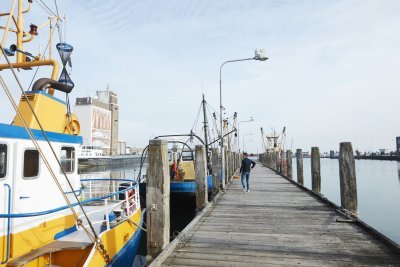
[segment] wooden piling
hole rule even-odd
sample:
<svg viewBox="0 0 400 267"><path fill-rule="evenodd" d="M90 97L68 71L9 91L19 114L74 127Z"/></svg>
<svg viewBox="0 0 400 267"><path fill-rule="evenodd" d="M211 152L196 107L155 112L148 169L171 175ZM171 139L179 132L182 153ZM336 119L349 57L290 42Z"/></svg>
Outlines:
<svg viewBox="0 0 400 267"><path fill-rule="evenodd" d="M225 174L224 176L225 184L227 184L229 180L229 166L230 166L229 164L228 153L229 155L228 150L224 150L225 156Z"/></svg>
<svg viewBox="0 0 400 267"><path fill-rule="evenodd" d="M233 174L234 167L233 164L234 164L233 157L233 152L231 151L229 152L230 164L230 177L229 177L231 181Z"/></svg>
<svg viewBox="0 0 400 267"><path fill-rule="evenodd" d="M280 161L279 152L277 151L275 151L275 165L274 167L275 171L279 172Z"/></svg>
<svg viewBox="0 0 400 267"><path fill-rule="evenodd" d="M285 152L286 151L282 150L280 152L280 161L279 172L284 175L286 174L285 169Z"/></svg>
<svg viewBox="0 0 400 267"><path fill-rule="evenodd" d="M320 157L319 148L317 147L312 147L311 150L311 164L312 184L312 191L317 192L315 193L320 193L321 189L321 180L320 161Z"/></svg>
<svg viewBox="0 0 400 267"><path fill-rule="evenodd" d="M303 166L303 158L302 149L297 149L296 152L296 156L297 174L297 182L302 185L304 185L304 181Z"/></svg>
<svg viewBox="0 0 400 267"><path fill-rule="evenodd" d="M205 147L202 145L196 145L195 148L195 174L196 196L196 210L201 210L208 202L208 198L207 177L206 158Z"/></svg>
<svg viewBox="0 0 400 267"><path fill-rule="evenodd" d="M170 181L167 145L167 141L158 139L149 140L148 157L146 188L146 206L147 210L146 214L147 228L147 242L148 260L151 261L153 259L168 245L170 237Z"/></svg>
<svg viewBox="0 0 400 267"><path fill-rule="evenodd" d="M293 179L292 174L292 154L291 150L287 150L286 154L287 162L287 176L291 179Z"/></svg>
<svg viewBox="0 0 400 267"><path fill-rule="evenodd" d="M219 164L220 162L218 150L217 148L212 148L212 187L213 195L215 195L218 191L220 187L220 168Z"/></svg>
<svg viewBox="0 0 400 267"><path fill-rule="evenodd" d="M340 142L339 163L340 182L341 202L341 206L356 215L358 214L357 191L356 175L355 166L354 156L352 146L350 142Z"/></svg>

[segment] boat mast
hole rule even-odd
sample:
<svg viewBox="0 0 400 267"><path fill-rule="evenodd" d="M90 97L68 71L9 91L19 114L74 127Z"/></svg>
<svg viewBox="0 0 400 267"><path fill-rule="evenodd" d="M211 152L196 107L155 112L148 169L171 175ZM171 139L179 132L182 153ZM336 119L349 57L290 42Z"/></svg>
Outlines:
<svg viewBox="0 0 400 267"><path fill-rule="evenodd" d="M202 106L203 108L203 115L204 121L203 119L204 127L204 131L205 145L206 155L207 163L207 167L208 167L210 163L209 154L208 130L208 122L206 112L206 106L205 95L203 94Z"/></svg>

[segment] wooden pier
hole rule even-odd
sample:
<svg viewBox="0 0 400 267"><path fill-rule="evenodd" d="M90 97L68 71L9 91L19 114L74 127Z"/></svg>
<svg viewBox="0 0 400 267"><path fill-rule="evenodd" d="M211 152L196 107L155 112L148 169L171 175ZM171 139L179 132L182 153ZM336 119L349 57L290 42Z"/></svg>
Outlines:
<svg viewBox="0 0 400 267"><path fill-rule="evenodd" d="M343 215L335 206L323 200L316 194L309 191L258 163L251 175L251 192L247 193L243 192L240 180L235 180L228 186L226 191L222 193L200 213L177 238L165 248L158 257L149 266L301 266L400 266L400 252L399 247L359 222Z"/></svg>

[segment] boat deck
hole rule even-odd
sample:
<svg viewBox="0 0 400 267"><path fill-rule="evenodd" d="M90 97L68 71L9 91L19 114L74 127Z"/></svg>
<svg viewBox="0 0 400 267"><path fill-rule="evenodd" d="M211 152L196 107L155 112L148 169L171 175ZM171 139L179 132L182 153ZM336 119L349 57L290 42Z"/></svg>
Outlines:
<svg viewBox="0 0 400 267"><path fill-rule="evenodd" d="M93 227L97 234L101 233L100 229L101 225L102 224L98 222L103 222L104 220L104 211L101 210L104 209L104 206L98 206L84 205L83 207L85 210L92 223ZM75 231L64 236L58 239L59 241L78 242L85 242L92 243L92 242L86 232L82 229ZM83 226L84 225L88 225L87 221L85 217L82 217ZM87 227L88 231L92 234L91 228ZM101 212L96 212L96 211L100 211ZM79 213L82 214L82 212Z"/></svg>
<svg viewBox="0 0 400 267"><path fill-rule="evenodd" d="M251 192L244 194L239 180L235 180L211 208L207 210L201 219L190 228L169 255L164 253L163 257L157 258L154 263L161 261L163 266L283 266L381 266L400 266L400 256L398 247L391 247L356 223L350 221L342 215L332 206L272 171L258 164L251 174Z"/></svg>

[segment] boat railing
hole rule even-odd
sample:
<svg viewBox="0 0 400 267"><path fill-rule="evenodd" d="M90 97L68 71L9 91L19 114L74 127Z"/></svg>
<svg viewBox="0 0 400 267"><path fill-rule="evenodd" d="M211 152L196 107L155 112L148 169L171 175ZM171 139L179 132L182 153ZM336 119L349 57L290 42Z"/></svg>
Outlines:
<svg viewBox="0 0 400 267"><path fill-rule="evenodd" d="M108 191L105 195L101 195L97 192L93 192L89 193L85 192L85 187L81 191L81 198L80 203L76 202L70 204L74 207L80 204L84 206L91 205L99 205L99 203L104 203L107 199L107 205L105 205L110 211L112 206L113 207L118 205L122 206L121 211L125 212L129 215L131 215L137 211L140 207L139 200L139 189L138 185L135 181L128 179L81 179L82 182L93 182L97 180L97 182L101 181L106 182L106 181L110 182L110 180L116 183L119 182L119 186L116 186L117 190L113 192ZM50 214L62 211L67 209L70 207L68 205L64 205L53 209L41 211L25 213L11 213L10 209L9 212L5 214L0 214L0 218L5 218L9 219L13 218L17 218L36 217ZM91 196L87 199L86 196Z"/></svg>
<svg viewBox="0 0 400 267"><path fill-rule="evenodd" d="M0 263L1 265L7 263L9 259L10 251L10 244L11 232L10 234L11 226L11 218L9 217L7 219L7 229L6 252L6 256L4 260ZM8 208L7 211L9 216L11 214L11 188L9 184L4 184L4 187L6 187L8 191L8 202L7 206Z"/></svg>
<svg viewBox="0 0 400 267"><path fill-rule="evenodd" d="M119 193L117 194L113 193L109 194L109 198L102 199L102 201L95 201L84 205L95 205L96 209L86 212L88 217L99 218L91 222L92 225L105 225L107 230L111 228L111 223L115 217L121 216L121 218L125 217L129 218L133 214L137 212L140 206L139 201L139 189L133 180L124 180L125 182L121 184L121 179L82 179L83 188L82 197L89 197L89 199L97 199L99 195L106 194L114 189L118 188L118 190L113 192ZM90 226L88 224L81 225L86 228ZM80 215L79 218L84 220L84 215ZM77 226L78 231L83 229ZM109 184L104 184L105 181Z"/></svg>

